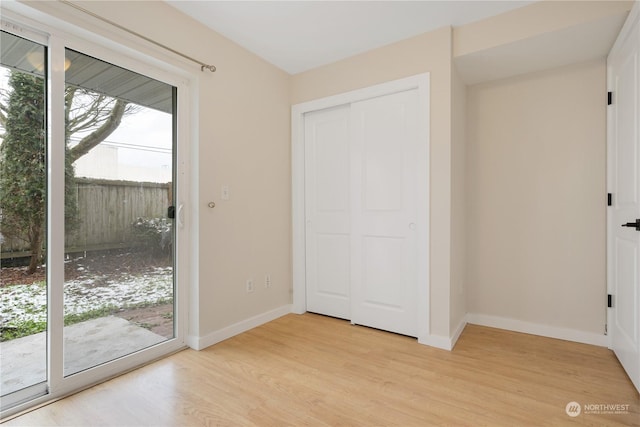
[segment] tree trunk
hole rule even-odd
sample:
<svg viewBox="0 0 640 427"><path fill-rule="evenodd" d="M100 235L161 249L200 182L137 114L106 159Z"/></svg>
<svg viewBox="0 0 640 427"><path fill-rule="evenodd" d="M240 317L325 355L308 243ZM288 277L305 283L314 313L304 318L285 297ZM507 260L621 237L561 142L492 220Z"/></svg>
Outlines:
<svg viewBox="0 0 640 427"><path fill-rule="evenodd" d="M30 263L27 270L27 274L33 274L41 263L42 255L42 233L43 229L42 224L38 223L32 224L30 232L30 246L31 256Z"/></svg>

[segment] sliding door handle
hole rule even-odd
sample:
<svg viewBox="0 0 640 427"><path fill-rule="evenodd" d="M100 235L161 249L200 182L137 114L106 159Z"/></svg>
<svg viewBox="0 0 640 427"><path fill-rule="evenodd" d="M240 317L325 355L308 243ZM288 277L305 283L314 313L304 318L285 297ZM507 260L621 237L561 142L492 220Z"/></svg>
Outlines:
<svg viewBox="0 0 640 427"><path fill-rule="evenodd" d="M178 208L177 217L179 229L184 227L184 214L183 210L184 206L183 204L180 204Z"/></svg>

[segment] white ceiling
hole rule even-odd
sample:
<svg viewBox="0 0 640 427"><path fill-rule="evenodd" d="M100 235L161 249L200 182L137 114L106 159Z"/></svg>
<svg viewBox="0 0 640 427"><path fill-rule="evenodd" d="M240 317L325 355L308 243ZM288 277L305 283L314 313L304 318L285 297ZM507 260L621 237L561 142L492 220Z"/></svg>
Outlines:
<svg viewBox="0 0 640 427"><path fill-rule="evenodd" d="M169 4L287 72L295 74L391 43L448 25L458 26L473 22L529 4L534 1L486 1L482 0L416 1L211 1L167 0Z"/></svg>

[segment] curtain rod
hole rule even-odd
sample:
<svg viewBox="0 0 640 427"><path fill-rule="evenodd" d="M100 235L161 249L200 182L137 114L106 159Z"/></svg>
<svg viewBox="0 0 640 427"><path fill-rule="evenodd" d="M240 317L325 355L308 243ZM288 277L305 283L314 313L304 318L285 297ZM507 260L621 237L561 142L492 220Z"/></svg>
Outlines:
<svg viewBox="0 0 640 427"><path fill-rule="evenodd" d="M67 0L58 0L62 3L65 4L93 17L113 26L153 44L200 65L203 72L206 69L212 72L215 72L217 68L213 65L204 63L171 48L145 36L110 20L100 16L82 7Z"/></svg>

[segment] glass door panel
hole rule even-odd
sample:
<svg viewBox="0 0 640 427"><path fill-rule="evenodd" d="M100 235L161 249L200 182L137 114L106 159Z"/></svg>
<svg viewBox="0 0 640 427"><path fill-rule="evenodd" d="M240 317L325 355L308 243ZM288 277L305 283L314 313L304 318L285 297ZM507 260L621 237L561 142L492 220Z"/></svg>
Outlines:
<svg viewBox="0 0 640 427"><path fill-rule="evenodd" d="M175 87L69 49L66 49L65 93L66 111L65 258L64 305L64 375L68 376L174 338L174 226L173 221L174 167Z"/></svg>
<svg viewBox="0 0 640 427"><path fill-rule="evenodd" d="M47 368L47 288L45 256L46 214L46 93L45 76L47 51L45 46L2 31L0 43L0 226L1 269L0 274L0 393L3 408L17 401L46 392Z"/></svg>

